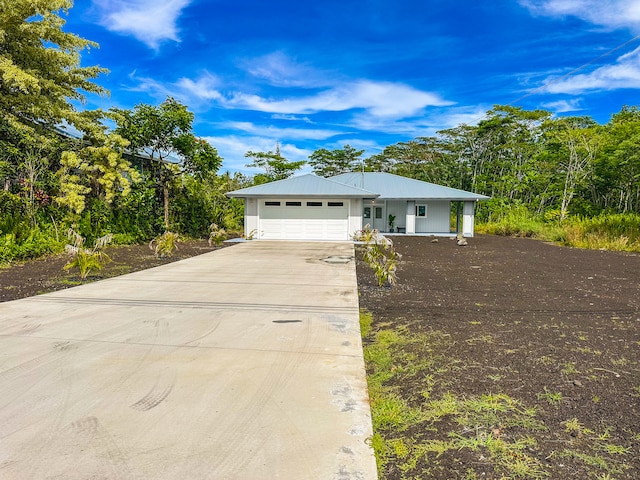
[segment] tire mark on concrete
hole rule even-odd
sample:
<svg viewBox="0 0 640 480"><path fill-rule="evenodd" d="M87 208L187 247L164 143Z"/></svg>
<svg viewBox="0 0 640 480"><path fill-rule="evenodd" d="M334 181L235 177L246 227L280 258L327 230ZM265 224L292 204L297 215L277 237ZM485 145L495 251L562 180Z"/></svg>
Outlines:
<svg viewBox="0 0 640 480"><path fill-rule="evenodd" d="M142 398L130 406L133 409L141 411L147 411L153 409L165 400L170 394L174 386L173 382L165 387L159 387L158 384L154 385L150 391Z"/></svg>

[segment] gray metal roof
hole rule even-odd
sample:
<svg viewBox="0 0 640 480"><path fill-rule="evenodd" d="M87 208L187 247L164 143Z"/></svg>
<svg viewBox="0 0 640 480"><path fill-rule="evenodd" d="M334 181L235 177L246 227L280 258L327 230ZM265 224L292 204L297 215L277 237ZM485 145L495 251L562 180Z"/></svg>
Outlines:
<svg viewBox="0 0 640 480"><path fill-rule="evenodd" d="M486 196L422 181L382 172L353 172L330 177L330 180L350 186L364 189L379 194L379 199L435 199L459 201L482 200L490 198Z"/></svg>
<svg viewBox="0 0 640 480"><path fill-rule="evenodd" d="M283 196L294 197L302 196L323 197L348 198L376 198L379 194L355 186L351 186L338 182L311 174L292 177L283 180L271 182L234 191L226 193L227 196L244 198L249 197L279 197Z"/></svg>

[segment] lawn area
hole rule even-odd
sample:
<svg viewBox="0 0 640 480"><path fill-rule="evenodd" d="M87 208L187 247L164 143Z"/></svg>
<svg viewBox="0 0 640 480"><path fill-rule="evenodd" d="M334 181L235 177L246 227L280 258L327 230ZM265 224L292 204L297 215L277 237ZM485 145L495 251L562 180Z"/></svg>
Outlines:
<svg viewBox="0 0 640 480"><path fill-rule="evenodd" d="M358 257L358 273L364 344L375 433L373 440L381 479L481 479L523 478L638 479L640 475L640 254L564 248L535 240L481 235L460 248L453 240L422 237L394 237L395 247L403 256L398 269L398 284L392 288L378 287L374 274Z"/></svg>

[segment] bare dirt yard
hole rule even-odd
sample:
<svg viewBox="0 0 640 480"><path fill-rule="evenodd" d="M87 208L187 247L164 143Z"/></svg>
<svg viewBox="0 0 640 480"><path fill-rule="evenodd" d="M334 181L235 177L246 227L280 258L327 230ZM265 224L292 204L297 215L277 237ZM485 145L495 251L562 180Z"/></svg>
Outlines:
<svg viewBox="0 0 640 480"><path fill-rule="evenodd" d="M189 240L178 243L178 248L174 251L171 257L159 258L155 257L148 245L118 246L110 246L105 249L105 253L110 257L111 261L107 262L101 270L91 272L86 280L80 280L77 269L63 270L64 265L69 261L70 255L62 254L40 259L14 263L9 266L0 266L0 302L23 298L43 293L59 290L86 283L153 267L201 254L221 247L210 246L206 240Z"/></svg>
<svg viewBox="0 0 640 480"><path fill-rule="evenodd" d="M371 313L372 325L364 340L374 420L374 440L382 479L454 479L547 478L560 479L640 479L640 255L565 248L530 239L478 236L461 248L453 240L422 237L393 237L396 248L403 256L398 269L399 284L392 288L378 287L372 272L358 255L358 276L361 308Z"/></svg>

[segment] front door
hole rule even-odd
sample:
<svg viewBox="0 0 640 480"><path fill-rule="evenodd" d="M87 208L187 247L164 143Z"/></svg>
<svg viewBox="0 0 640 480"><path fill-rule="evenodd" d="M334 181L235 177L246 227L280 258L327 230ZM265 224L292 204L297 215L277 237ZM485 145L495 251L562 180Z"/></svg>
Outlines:
<svg viewBox="0 0 640 480"><path fill-rule="evenodd" d="M372 225L374 229L377 229L382 232L386 231L386 224L385 220L383 216L383 206L374 205L372 211L373 221Z"/></svg>

